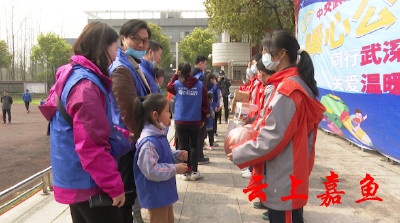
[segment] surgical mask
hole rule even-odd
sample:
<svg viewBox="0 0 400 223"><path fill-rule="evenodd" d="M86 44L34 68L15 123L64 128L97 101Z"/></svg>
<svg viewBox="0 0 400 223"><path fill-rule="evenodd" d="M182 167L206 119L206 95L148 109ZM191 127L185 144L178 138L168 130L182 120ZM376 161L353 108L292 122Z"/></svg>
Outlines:
<svg viewBox="0 0 400 223"><path fill-rule="evenodd" d="M263 54L262 58L262 62L266 69L274 71L276 71L276 69L280 61L281 60L273 62L271 60L271 55L267 53L266 53L264 54Z"/></svg>
<svg viewBox="0 0 400 223"><path fill-rule="evenodd" d="M253 65L252 65L250 69L251 69L252 74L256 74L257 73L257 69L255 64Z"/></svg>
<svg viewBox="0 0 400 223"><path fill-rule="evenodd" d="M153 55L153 61L149 61L150 64L153 69L156 65L154 58L154 52Z"/></svg>
<svg viewBox="0 0 400 223"><path fill-rule="evenodd" d="M156 83L157 89L160 90L161 90L161 87L159 83Z"/></svg>
<svg viewBox="0 0 400 223"><path fill-rule="evenodd" d="M124 41L124 43L127 47L126 53L131 56L135 58L140 59L146 54L146 51L141 51L135 50L129 47L126 43L126 41Z"/></svg>
<svg viewBox="0 0 400 223"><path fill-rule="evenodd" d="M157 114L157 119L158 119L157 123L159 127L160 127L163 132L165 132L166 127L160 120L159 122L159 117Z"/></svg>
<svg viewBox="0 0 400 223"><path fill-rule="evenodd" d="M214 86L216 84L216 80L214 80L213 82Z"/></svg>

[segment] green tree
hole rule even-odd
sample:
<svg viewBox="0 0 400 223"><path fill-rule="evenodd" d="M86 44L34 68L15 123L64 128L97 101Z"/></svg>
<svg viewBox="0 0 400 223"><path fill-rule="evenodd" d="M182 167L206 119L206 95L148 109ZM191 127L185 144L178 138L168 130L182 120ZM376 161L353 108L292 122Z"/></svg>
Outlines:
<svg viewBox="0 0 400 223"><path fill-rule="evenodd" d="M151 31L151 39L156 41L161 44L163 48L161 60L157 67L164 69L168 67L169 67L172 62L172 56L169 38L165 34L161 34L162 28L156 24L150 23L149 21L148 25Z"/></svg>
<svg viewBox="0 0 400 223"><path fill-rule="evenodd" d="M0 68L4 67L7 68L9 67L12 61L12 54L9 52L7 43L3 40L0 40Z"/></svg>
<svg viewBox="0 0 400 223"><path fill-rule="evenodd" d="M43 33L38 36L37 40L39 44L32 46L32 52L30 56L32 61L41 65L45 67L46 70L44 72L40 72L39 76L43 79L43 75L49 85L50 86L55 83L55 73L57 68L65 64L69 63L71 46L69 45L61 38L55 33L50 32L45 35Z"/></svg>
<svg viewBox="0 0 400 223"><path fill-rule="evenodd" d="M218 41L218 40L214 32L209 29L202 30L202 28L200 28L196 27L192 33L191 36L187 36L179 43L178 47L181 52L182 56L182 57L181 61L185 61L189 62L193 67L194 63L194 58L198 55L200 54L205 56L208 57L208 55L212 54L212 44Z"/></svg>
<svg viewBox="0 0 400 223"><path fill-rule="evenodd" d="M218 33L228 31L231 36L242 37L243 34L248 35L254 44L258 44L263 37L270 31L278 29L294 32L295 20L295 12L293 0L205 0L204 4L206 8L206 13L211 17L208 20L210 28L214 29Z"/></svg>

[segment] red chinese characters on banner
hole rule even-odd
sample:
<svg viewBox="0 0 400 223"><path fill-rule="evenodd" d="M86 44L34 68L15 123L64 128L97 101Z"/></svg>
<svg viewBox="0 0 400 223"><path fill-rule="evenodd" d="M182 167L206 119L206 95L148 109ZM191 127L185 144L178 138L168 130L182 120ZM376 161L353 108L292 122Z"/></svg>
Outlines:
<svg viewBox="0 0 400 223"><path fill-rule="evenodd" d="M247 188L248 189L243 189L243 191L246 195L250 190L251 192L249 195L249 201L251 201L255 199L261 197L265 202L266 200L266 196L264 192L261 190L269 186L265 183L255 186L254 185L263 179L263 177L262 175L258 175L251 178L254 180L254 183L250 184Z"/></svg>
<svg viewBox="0 0 400 223"><path fill-rule="evenodd" d="M329 182L324 182L326 190L326 193L321 195L318 195L317 198L320 198L325 201L319 206L325 205L327 207L331 204L329 203L336 204L334 203L340 204L341 196L339 195L333 196L331 195L338 194L345 194L345 192L343 191L337 191L336 187L337 187L336 181L337 182L339 182L338 177L339 176L332 171L330 171L331 175L330 176L326 176L326 178L328 181Z"/></svg>
<svg viewBox="0 0 400 223"><path fill-rule="evenodd" d="M302 180L298 179L297 181L294 176L290 175L290 177L292 184L291 189L291 193L290 195L285 197L281 197L281 200L284 201L291 199L296 199L294 198L303 199L308 199L307 195L304 194L300 195L296 195L295 192L295 188L302 183Z"/></svg>
<svg viewBox="0 0 400 223"><path fill-rule="evenodd" d="M383 201L382 199L378 197L374 197L379 187L379 185L378 184L374 182L374 178L372 177L367 173L365 178L364 179L360 181L361 188L361 192L363 196L363 198L354 202L358 203L363 202L367 200L374 200Z"/></svg>
<svg viewBox="0 0 400 223"><path fill-rule="evenodd" d="M400 95L400 73L394 73L390 74L384 74L383 77L383 92L388 92L391 94Z"/></svg>
<svg viewBox="0 0 400 223"><path fill-rule="evenodd" d="M368 80L361 80L361 83L364 84L364 85L361 91L364 93L369 93L382 94L381 86L380 81L380 74L363 74L362 77Z"/></svg>
<svg viewBox="0 0 400 223"><path fill-rule="evenodd" d="M374 63L376 65L383 63L381 62L386 63L387 61L392 62L397 61L395 62L400 62L400 51L398 47L399 47L400 43L400 39L396 39L398 40L386 41L383 44L383 45L376 43L362 47L362 51L360 52L362 56L361 58L362 58L360 65L362 66ZM384 51L385 55L382 60L382 58L377 55L377 54Z"/></svg>
<svg viewBox="0 0 400 223"><path fill-rule="evenodd" d="M317 9L317 17L319 20L322 15L326 16L325 15L329 12L333 12L331 11L334 10L340 5L347 0L330 0L325 3L323 10L321 7L318 11Z"/></svg>

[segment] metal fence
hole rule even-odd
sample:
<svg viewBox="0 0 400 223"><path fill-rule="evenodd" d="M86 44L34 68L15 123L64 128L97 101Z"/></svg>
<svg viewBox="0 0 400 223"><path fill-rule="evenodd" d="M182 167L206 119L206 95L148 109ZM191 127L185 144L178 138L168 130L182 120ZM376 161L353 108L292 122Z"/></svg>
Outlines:
<svg viewBox="0 0 400 223"><path fill-rule="evenodd" d="M11 200L0 206L0 212L8 206L13 204L19 201L21 198L34 191L38 188L42 187L42 194L45 195L49 195L48 190L52 191L53 189L52 178L52 169L53 168L49 167L44 170L40 172L39 172L32 176L9 188L1 192L0 193L0 200L16 192L20 192L23 191L21 194ZM40 180L42 181L33 187L27 190L25 190L26 186L38 179L42 179ZM47 189L47 185L46 178L47 180L49 185L49 189Z"/></svg>

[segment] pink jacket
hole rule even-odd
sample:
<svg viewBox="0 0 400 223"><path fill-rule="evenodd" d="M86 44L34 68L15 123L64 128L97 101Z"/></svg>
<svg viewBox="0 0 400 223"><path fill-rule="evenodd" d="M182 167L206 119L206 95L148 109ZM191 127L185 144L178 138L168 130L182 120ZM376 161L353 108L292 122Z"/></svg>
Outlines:
<svg viewBox="0 0 400 223"><path fill-rule="evenodd" d="M72 116L74 125L73 128L75 147L75 152L77 152L81 161L83 169L89 173L99 187L88 189L69 189L54 187L55 200L64 204L69 204L87 201L90 196L106 192L112 197L116 197L124 192L124 186L115 161L110 154L110 146L108 142L110 131L109 125L105 111L106 100L108 100L96 84L84 78L76 84L70 91L66 104L66 112ZM55 115L57 108L56 95L60 95L69 76L72 72L72 65L77 63L95 72L106 85L106 89L110 89L111 80L102 74L98 67L82 56L73 56L70 63L59 68L56 74L56 82L50 90L49 98L45 104L38 107L48 121ZM126 137L130 132L124 132Z"/></svg>

